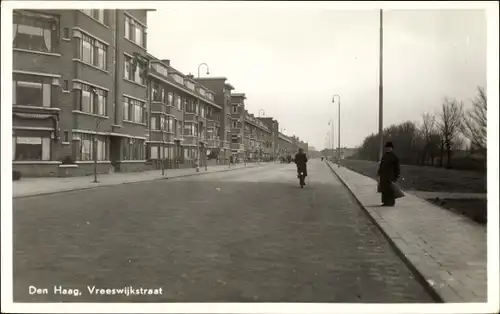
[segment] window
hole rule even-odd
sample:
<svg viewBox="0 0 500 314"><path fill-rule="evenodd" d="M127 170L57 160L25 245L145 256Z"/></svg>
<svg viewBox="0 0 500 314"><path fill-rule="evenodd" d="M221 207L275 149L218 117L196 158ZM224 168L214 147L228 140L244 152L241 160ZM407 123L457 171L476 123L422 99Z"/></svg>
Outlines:
<svg viewBox="0 0 500 314"><path fill-rule="evenodd" d="M198 91L201 95L205 96L206 94L205 90L201 88L200 87Z"/></svg>
<svg viewBox="0 0 500 314"><path fill-rule="evenodd" d="M173 133L174 131L173 125L174 121L173 117L169 116L168 115L165 119L165 127L164 129L166 132Z"/></svg>
<svg viewBox="0 0 500 314"><path fill-rule="evenodd" d="M51 107L52 87L52 78L40 76L21 74L15 73L13 77L13 105L36 106Z"/></svg>
<svg viewBox="0 0 500 314"><path fill-rule="evenodd" d="M164 91L160 84L156 82L152 82L151 87L151 97L152 101L160 101L160 102L164 100Z"/></svg>
<svg viewBox="0 0 500 314"><path fill-rule="evenodd" d="M192 122L184 122L184 135L187 136L197 136L198 132L198 128L196 123Z"/></svg>
<svg viewBox="0 0 500 314"><path fill-rule="evenodd" d="M80 84L81 88L79 92L80 93L76 93L77 100L77 104L79 104L78 110L84 112L103 116L107 116L107 91L85 84Z"/></svg>
<svg viewBox="0 0 500 314"><path fill-rule="evenodd" d="M108 23L107 17L106 10L102 9L84 9L86 10L82 10L82 12L100 22L103 24L107 25Z"/></svg>
<svg viewBox="0 0 500 314"><path fill-rule="evenodd" d="M138 64L134 66L134 62L132 57L125 55L124 68L124 77L129 80L133 81L139 84L144 85L145 83L145 79L142 74L144 69Z"/></svg>
<svg viewBox="0 0 500 314"><path fill-rule="evenodd" d="M144 140L140 139L124 138L122 144L122 150L123 160L144 160L145 156L145 151Z"/></svg>
<svg viewBox="0 0 500 314"><path fill-rule="evenodd" d="M151 116L150 129L152 130L156 130L158 129L157 124L157 117L153 116L152 118Z"/></svg>
<svg viewBox="0 0 500 314"><path fill-rule="evenodd" d="M233 105L232 108L233 109L232 112L234 113L238 113L238 106L237 105Z"/></svg>
<svg viewBox="0 0 500 314"><path fill-rule="evenodd" d="M207 131L207 139L214 139L214 132L212 128L208 128Z"/></svg>
<svg viewBox="0 0 500 314"><path fill-rule="evenodd" d="M13 47L35 51L56 53L59 49L59 36L58 32L59 28L59 18L55 16L21 10L14 10L13 17Z"/></svg>
<svg viewBox="0 0 500 314"><path fill-rule="evenodd" d="M178 74L173 74L172 76L177 83L183 85L184 85L184 81L183 77Z"/></svg>
<svg viewBox="0 0 500 314"><path fill-rule="evenodd" d="M124 100L123 110L124 108L123 116L123 120L130 121L138 123L145 123L145 102L144 102L124 96Z"/></svg>
<svg viewBox="0 0 500 314"><path fill-rule="evenodd" d="M146 36L145 27L140 24L135 20L129 16L125 14L125 37L135 43L142 47L146 48L145 39L146 41Z"/></svg>
<svg viewBox="0 0 500 314"><path fill-rule="evenodd" d="M166 77L168 76L168 69L164 66L162 64L156 63L152 63L152 68L157 72L162 75Z"/></svg>
<svg viewBox="0 0 500 314"><path fill-rule="evenodd" d="M178 110L182 110L181 103L181 97L179 95L175 95L175 105Z"/></svg>
<svg viewBox="0 0 500 314"><path fill-rule="evenodd" d="M167 103L169 106L173 106L173 93L168 93L168 96Z"/></svg>
<svg viewBox="0 0 500 314"><path fill-rule="evenodd" d="M91 161L96 158L100 161L104 160L108 160L109 153L107 148L106 139L104 136L100 135L89 134L83 133L74 133L73 136L74 139L79 139L77 146L78 155L76 159L83 161Z"/></svg>
<svg viewBox="0 0 500 314"><path fill-rule="evenodd" d="M204 119L205 115L205 106L201 105L203 106L200 106L201 112L201 117L203 117Z"/></svg>
<svg viewBox="0 0 500 314"><path fill-rule="evenodd" d="M69 80L64 80L63 85L63 90L65 91L69 91Z"/></svg>
<svg viewBox="0 0 500 314"><path fill-rule="evenodd" d="M35 161L50 160L51 144L51 139L48 137L42 137L38 136L30 137L24 137L18 136L13 138L15 145L13 145L13 154L14 160L19 161Z"/></svg>
<svg viewBox="0 0 500 314"><path fill-rule="evenodd" d="M182 125L182 121L176 120L176 137L181 138L183 137L182 131L183 127Z"/></svg>
<svg viewBox="0 0 500 314"><path fill-rule="evenodd" d="M76 31L75 46L75 58L76 58L88 64L93 65L103 70L107 70L107 45L92 37L83 33Z"/></svg>
<svg viewBox="0 0 500 314"><path fill-rule="evenodd" d="M69 131L65 130L64 132L64 136L63 141L67 143L68 141L69 143Z"/></svg>
<svg viewBox="0 0 500 314"><path fill-rule="evenodd" d="M68 39L70 38L69 28L64 28L63 31L63 38Z"/></svg>
<svg viewBox="0 0 500 314"><path fill-rule="evenodd" d="M195 85L190 81L186 80L186 85L189 89L193 90L195 89Z"/></svg>
<svg viewBox="0 0 500 314"><path fill-rule="evenodd" d="M194 101L192 100L188 100L186 97L185 102L185 111L188 113L195 113L196 110Z"/></svg>

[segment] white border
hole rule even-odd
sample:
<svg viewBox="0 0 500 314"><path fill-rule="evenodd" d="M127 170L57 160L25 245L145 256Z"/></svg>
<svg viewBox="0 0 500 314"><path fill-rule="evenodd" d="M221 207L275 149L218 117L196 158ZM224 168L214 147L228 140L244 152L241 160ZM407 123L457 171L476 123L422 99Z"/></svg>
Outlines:
<svg viewBox="0 0 500 314"><path fill-rule="evenodd" d="M487 8L488 39L487 90L490 106L488 110L488 142L490 143L488 151L488 261L488 303L448 304L390 304L356 304L250 303L183 303L167 304L123 303L66 303L44 304L36 303L26 304L12 304L12 207L11 148L10 135L12 131L11 106L1 106L2 162L1 166L2 182L1 198L2 202L1 221L2 225L1 254L2 310L7 312L72 313L104 312L115 313L151 312L180 313L184 312L199 313L215 312L226 313L363 313L439 313L482 313L498 311L499 285L498 279L499 267L499 241L498 162L498 100L498 2L444 2L440 1L428 2L344 2L277 2L273 1L263 2L193 2L177 2L130 1L119 3L120 7L126 9L162 8L204 6L213 9L243 9L256 6L267 9L281 9L286 5L286 9L362 10L377 9L381 7L385 9L482 9ZM2 37L7 44L12 32L12 8L33 8L44 9L48 7L61 9L92 8L115 8L118 2L77 1L71 2L43 1L24 1L20 2L4 1L1 9ZM11 104L12 48L7 45L2 45L1 64L2 68L1 79L2 103Z"/></svg>

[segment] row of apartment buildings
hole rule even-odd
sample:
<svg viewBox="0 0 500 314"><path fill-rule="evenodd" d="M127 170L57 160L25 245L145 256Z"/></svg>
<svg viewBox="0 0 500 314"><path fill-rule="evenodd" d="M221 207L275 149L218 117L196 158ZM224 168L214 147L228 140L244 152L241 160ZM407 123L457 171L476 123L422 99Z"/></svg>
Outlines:
<svg viewBox="0 0 500 314"><path fill-rule="evenodd" d="M72 175L93 174L95 165L98 173L139 171L159 168L162 160L167 168L179 168L214 163L228 163L230 155L247 160L267 160L293 152L300 146L307 150L307 144L294 137L288 137L279 132L278 120L267 117L255 117L245 109L245 94L233 92L234 88L225 77L201 78L183 74L172 66L169 60L157 58L147 52L147 10L15 10L13 18L13 134L12 150L13 168L25 176L56 176L71 169Z"/></svg>

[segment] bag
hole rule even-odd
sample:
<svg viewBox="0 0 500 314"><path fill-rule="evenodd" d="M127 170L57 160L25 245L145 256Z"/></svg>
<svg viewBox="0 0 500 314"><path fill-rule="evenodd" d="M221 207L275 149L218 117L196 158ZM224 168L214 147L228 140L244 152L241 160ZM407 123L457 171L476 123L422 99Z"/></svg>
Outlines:
<svg viewBox="0 0 500 314"><path fill-rule="evenodd" d="M403 191L399 185L398 183L392 182L391 184L391 188L393 192L393 194L395 198L396 199L404 197L405 195Z"/></svg>

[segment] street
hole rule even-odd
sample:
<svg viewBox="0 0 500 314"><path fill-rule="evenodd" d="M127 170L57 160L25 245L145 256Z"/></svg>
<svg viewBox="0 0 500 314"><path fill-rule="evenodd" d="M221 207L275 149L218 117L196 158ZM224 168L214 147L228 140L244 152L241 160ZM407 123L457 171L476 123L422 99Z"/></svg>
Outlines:
<svg viewBox="0 0 500 314"><path fill-rule="evenodd" d="M330 302L357 303L434 302L390 246L388 242L326 165L318 160L310 160L305 189L299 187L294 164L268 164L260 167L181 178L120 185L13 200L14 264L14 302ZM128 287L161 290L161 294L143 295L90 295L89 288L117 289ZM54 286L79 290L81 295L53 295ZM29 286L45 289L49 292L29 294Z"/></svg>

